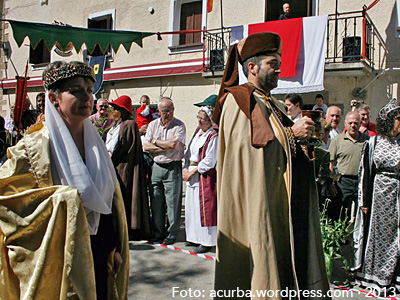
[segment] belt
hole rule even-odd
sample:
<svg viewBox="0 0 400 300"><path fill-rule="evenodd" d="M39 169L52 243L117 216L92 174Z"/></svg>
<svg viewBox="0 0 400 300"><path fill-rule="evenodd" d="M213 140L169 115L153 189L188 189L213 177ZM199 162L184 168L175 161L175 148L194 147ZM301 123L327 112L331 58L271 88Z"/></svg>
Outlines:
<svg viewBox="0 0 400 300"><path fill-rule="evenodd" d="M351 179L357 179L358 181L358 176L356 175L341 175L341 177L343 177Z"/></svg>
<svg viewBox="0 0 400 300"><path fill-rule="evenodd" d="M163 167L168 167L179 163L180 165L181 163L181 161L171 161L173 162L165 163L161 163L155 162L158 166Z"/></svg>
<svg viewBox="0 0 400 300"><path fill-rule="evenodd" d="M191 166L198 166L198 162L190 161L189 164Z"/></svg>

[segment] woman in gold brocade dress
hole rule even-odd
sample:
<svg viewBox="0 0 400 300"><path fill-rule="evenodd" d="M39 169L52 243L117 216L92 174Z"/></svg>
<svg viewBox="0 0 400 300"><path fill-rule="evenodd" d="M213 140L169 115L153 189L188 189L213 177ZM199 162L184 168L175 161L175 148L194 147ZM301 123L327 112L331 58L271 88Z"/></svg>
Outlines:
<svg viewBox="0 0 400 300"><path fill-rule="evenodd" d="M94 98L92 92L95 79L93 69L82 62L54 62L43 72L43 80L46 91L46 101L45 122L31 127L20 142L14 147L8 149L7 160L0 170L0 268L2 276L0 283L0 299L127 299L129 256L125 215L122 199L114 169L103 142L88 118L92 110Z"/></svg>

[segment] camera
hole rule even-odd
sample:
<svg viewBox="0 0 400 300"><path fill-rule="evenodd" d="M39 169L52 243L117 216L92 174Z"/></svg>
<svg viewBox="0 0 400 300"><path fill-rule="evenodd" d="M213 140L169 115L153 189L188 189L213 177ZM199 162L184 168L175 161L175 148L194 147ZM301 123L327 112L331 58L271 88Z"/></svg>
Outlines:
<svg viewBox="0 0 400 300"><path fill-rule="evenodd" d="M352 107L356 107L361 104L365 102L362 100L351 100L350 104Z"/></svg>

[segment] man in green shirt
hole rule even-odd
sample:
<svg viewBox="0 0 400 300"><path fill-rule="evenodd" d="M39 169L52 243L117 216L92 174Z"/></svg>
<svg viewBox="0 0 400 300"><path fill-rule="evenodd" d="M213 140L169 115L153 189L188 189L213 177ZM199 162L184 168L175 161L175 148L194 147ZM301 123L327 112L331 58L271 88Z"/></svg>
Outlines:
<svg viewBox="0 0 400 300"><path fill-rule="evenodd" d="M330 169L333 170L335 164L341 176L338 183L342 193L342 204L345 210L351 208L352 202L357 203L358 187L358 171L362 149L364 141L369 139L368 135L359 132L360 122L360 115L356 112L350 112L346 114L345 123L347 130L343 133L336 136L332 141L329 148L331 164L330 162Z"/></svg>

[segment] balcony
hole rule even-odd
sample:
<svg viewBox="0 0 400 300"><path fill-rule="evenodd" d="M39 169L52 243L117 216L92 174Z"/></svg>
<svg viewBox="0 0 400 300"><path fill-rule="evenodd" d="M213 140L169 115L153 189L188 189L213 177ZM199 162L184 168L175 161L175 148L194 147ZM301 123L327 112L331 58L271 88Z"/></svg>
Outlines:
<svg viewBox="0 0 400 300"><path fill-rule="evenodd" d="M208 30L205 31L203 37L204 44L203 57L203 77L222 77L224 70L229 51L231 36L231 32L230 28L220 28L222 29Z"/></svg>
<svg viewBox="0 0 400 300"><path fill-rule="evenodd" d="M360 11L332 14L328 16L327 41L325 64L325 75L338 77L343 76L365 76L370 74L375 70L380 70L385 68L388 50L386 45L379 32L365 10Z"/></svg>
<svg viewBox="0 0 400 300"><path fill-rule="evenodd" d="M332 14L328 16L325 67L325 76L338 77L350 77L367 76L374 71L381 70L385 68L388 49L382 37L367 13L365 9L360 11ZM203 40L204 44L203 53L203 77L222 77L228 54L231 37L231 28L217 29L204 31Z"/></svg>

